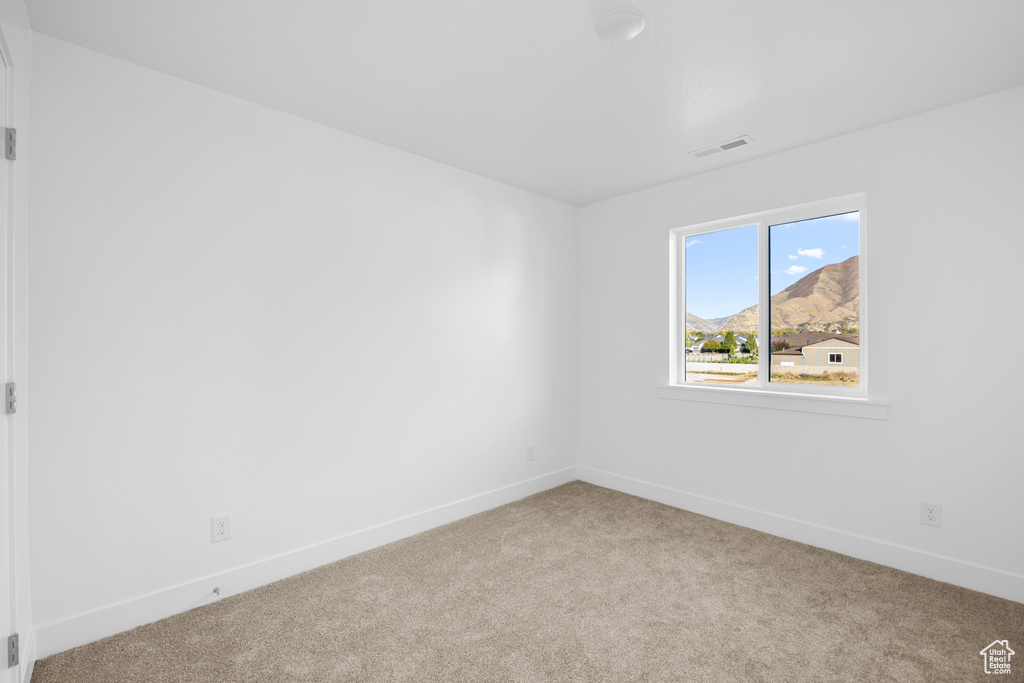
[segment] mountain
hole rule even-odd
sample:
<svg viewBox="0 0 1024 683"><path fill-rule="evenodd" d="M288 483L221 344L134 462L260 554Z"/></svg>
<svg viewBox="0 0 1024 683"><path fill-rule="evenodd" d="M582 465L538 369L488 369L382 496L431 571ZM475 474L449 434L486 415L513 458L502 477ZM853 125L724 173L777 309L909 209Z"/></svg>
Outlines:
<svg viewBox="0 0 1024 683"><path fill-rule="evenodd" d="M728 316L712 319L708 319L708 323L709 322L716 326L716 330L721 328L725 324L735 316Z"/></svg>
<svg viewBox="0 0 1024 683"><path fill-rule="evenodd" d="M859 256L854 256L842 262L827 265L805 276L786 289L771 297L772 329L787 328L824 331L836 328L859 328ZM758 306L754 305L743 310L731 318L719 328L718 332L758 329Z"/></svg>
<svg viewBox="0 0 1024 683"><path fill-rule="evenodd" d="M699 317L690 313L686 313L686 332L694 332L698 331L710 334L714 333L718 329L718 325L711 321Z"/></svg>

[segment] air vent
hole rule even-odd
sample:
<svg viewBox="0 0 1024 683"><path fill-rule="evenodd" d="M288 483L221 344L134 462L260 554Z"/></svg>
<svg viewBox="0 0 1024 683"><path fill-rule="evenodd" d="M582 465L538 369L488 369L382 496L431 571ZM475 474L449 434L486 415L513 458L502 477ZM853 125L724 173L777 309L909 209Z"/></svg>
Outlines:
<svg viewBox="0 0 1024 683"><path fill-rule="evenodd" d="M733 141L720 145L721 149L725 151L749 144L746 139L740 138L740 139Z"/></svg>
<svg viewBox="0 0 1024 683"><path fill-rule="evenodd" d="M690 152L694 157L698 159L752 144L753 140L748 136L742 136L740 137L714 146Z"/></svg>
<svg viewBox="0 0 1024 683"><path fill-rule="evenodd" d="M692 152L693 156L697 158L700 158L708 156L719 153L724 150L720 147L716 146Z"/></svg>

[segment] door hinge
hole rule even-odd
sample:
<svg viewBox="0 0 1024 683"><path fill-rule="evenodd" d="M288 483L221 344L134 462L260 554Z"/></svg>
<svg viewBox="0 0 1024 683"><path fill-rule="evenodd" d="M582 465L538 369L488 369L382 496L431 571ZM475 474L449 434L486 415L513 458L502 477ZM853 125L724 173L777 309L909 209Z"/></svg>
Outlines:
<svg viewBox="0 0 1024 683"><path fill-rule="evenodd" d="M17 402L16 383L12 382L6 384L5 391L5 410L6 414L12 414L17 412Z"/></svg>
<svg viewBox="0 0 1024 683"><path fill-rule="evenodd" d="M5 141L5 155L7 160L15 160L17 156L17 132L15 128L6 128Z"/></svg>
<svg viewBox="0 0 1024 683"><path fill-rule="evenodd" d="M19 638L18 634L15 634L8 637L8 654L7 659L8 663L8 667L13 667L19 665Z"/></svg>

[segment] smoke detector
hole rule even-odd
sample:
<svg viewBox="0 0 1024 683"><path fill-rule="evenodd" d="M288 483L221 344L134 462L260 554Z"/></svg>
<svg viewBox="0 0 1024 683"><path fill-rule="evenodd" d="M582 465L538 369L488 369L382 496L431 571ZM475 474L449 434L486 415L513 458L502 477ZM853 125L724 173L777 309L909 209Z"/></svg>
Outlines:
<svg viewBox="0 0 1024 683"><path fill-rule="evenodd" d="M753 144L754 141L748 136L745 135L713 146L689 152L693 157L698 159L702 158L723 152Z"/></svg>

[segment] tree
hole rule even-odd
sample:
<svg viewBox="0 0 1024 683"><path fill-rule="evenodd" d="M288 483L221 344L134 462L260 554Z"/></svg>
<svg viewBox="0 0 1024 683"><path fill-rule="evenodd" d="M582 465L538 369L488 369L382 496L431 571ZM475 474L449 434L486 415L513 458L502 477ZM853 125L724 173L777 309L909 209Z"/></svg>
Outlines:
<svg viewBox="0 0 1024 683"><path fill-rule="evenodd" d="M744 348L746 352L752 355L756 355L758 352L757 337L756 332L748 334L748 335L744 344Z"/></svg>
<svg viewBox="0 0 1024 683"><path fill-rule="evenodd" d="M702 348L702 352L713 352L721 350L722 346L718 341L714 339L710 339L703 344Z"/></svg>
<svg viewBox="0 0 1024 683"><path fill-rule="evenodd" d="M723 342L721 344L721 348L727 352L730 356L734 354L738 347L738 344L734 332L731 330L726 332Z"/></svg>

